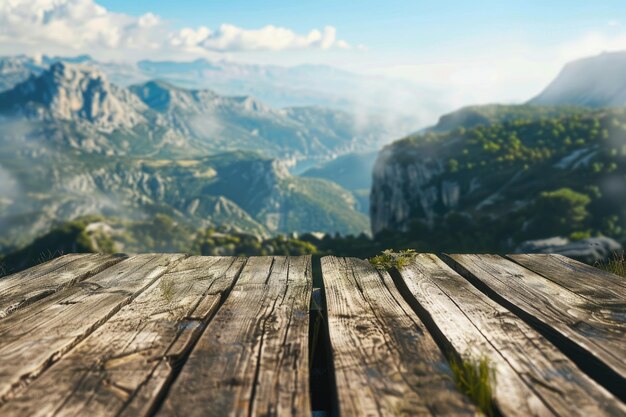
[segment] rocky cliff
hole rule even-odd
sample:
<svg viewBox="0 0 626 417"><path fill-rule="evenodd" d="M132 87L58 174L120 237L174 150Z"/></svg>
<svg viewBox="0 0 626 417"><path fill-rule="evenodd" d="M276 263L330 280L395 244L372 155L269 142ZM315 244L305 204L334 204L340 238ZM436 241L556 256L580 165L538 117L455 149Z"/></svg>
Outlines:
<svg viewBox="0 0 626 417"><path fill-rule="evenodd" d="M566 111L560 116L555 116L552 108L549 117L517 119L437 133L429 132L413 135L386 147L379 155L374 168L370 210L372 233L406 232L415 240L432 243L431 247L495 250L512 250L526 241L560 236L574 240L600 235L612 237L622 243L626 241L626 150L626 114L624 110L573 112ZM523 115L526 109L515 110Z"/></svg>
<svg viewBox="0 0 626 417"><path fill-rule="evenodd" d="M432 226L435 216L435 208L444 202L444 186L435 181L444 171L444 163L441 158L429 155L421 155L418 151L401 157L411 159L410 163L404 163L399 160L394 148L390 146L381 151L374 167L373 176L373 183L370 201L370 212L372 232L376 234L384 230L408 231L410 218L419 218ZM451 207L458 202L458 192L455 199L446 198L446 202ZM447 183L446 190L452 187L459 186L455 183Z"/></svg>

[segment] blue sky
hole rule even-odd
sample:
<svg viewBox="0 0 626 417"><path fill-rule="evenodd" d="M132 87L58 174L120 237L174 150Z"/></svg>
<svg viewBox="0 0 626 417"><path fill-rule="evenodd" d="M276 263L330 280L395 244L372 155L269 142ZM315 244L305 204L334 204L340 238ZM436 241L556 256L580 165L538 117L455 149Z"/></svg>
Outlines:
<svg viewBox="0 0 626 417"><path fill-rule="evenodd" d="M102 60L130 61L144 58L186 60L201 57L264 64L291 65L306 63L327 64L356 72L404 78L427 88L443 89L454 93L455 106L475 102L522 101L534 95L554 77L566 62L605 51L626 50L626 1L479 1L319 0L315 1L191 0L14 0L0 6L0 53L65 54L89 53Z"/></svg>
<svg viewBox="0 0 626 417"><path fill-rule="evenodd" d="M343 38L350 42L364 44L371 48L391 48L418 52L420 47L428 43L427 39L437 39L438 43L454 43L463 38L485 38L515 35L538 41L550 42L567 39L583 31L596 29L622 16L626 17L626 2L622 1L495 1L422 1L398 0L376 1L331 0L301 1L269 0L265 1L241 0L217 1L186 0L182 1L126 0L100 0L100 4L112 10L139 15L149 11L166 18L178 27L203 25L213 27L226 23L249 28L260 27L270 24L287 27L299 32L328 25L336 27Z"/></svg>
<svg viewBox="0 0 626 417"><path fill-rule="evenodd" d="M478 88L492 90L483 95L475 91L476 101L521 100L535 93L554 77L566 61L602 51L604 41L608 50L621 49L621 35L626 32L626 1L535 1L480 1L340 0L295 1L273 0L262 1L244 0L216 1L189 0L176 2L140 0L102 0L101 4L111 9L138 15L147 11L166 17L176 27L199 26L217 27L224 22L246 28L258 28L269 24L289 28L298 33L330 25L337 29L337 37L353 45L364 45L365 51L332 51L299 53L235 55L234 59L290 64L305 62L327 63L355 71L377 73L401 77L428 84L478 84ZM475 81L472 76L435 76L434 72L447 72L440 67L446 67L453 74L467 66L468 72L481 73L483 66L500 74ZM576 42L583 44L577 54Z"/></svg>

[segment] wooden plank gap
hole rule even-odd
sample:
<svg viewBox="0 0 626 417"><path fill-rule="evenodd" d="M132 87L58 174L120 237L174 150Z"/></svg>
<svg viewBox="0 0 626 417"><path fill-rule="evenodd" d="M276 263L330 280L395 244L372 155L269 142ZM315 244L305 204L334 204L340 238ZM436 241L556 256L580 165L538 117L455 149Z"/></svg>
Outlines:
<svg viewBox="0 0 626 417"><path fill-rule="evenodd" d="M309 416L311 412L308 387L308 316L311 290L310 257L250 257L242 271L237 282L223 304L198 339L180 372L155 415L160 416L277 416Z"/></svg>
<svg viewBox="0 0 626 417"><path fill-rule="evenodd" d="M516 263L496 255L449 255L445 254L441 257L448 265L465 278L475 287L495 301L514 313L553 344L588 375L622 401L626 403L626 364L624 360L626 350L624 325L606 318L605 313L594 304L572 291Z"/></svg>
<svg viewBox="0 0 626 417"><path fill-rule="evenodd" d="M424 325L399 293L388 273L375 270L367 261L351 258L324 257L321 262L326 296L328 320L332 356L338 395L338 410L341 416L360 416L415 415L422 416L445 415L476 415L476 409L467 398L454 387L451 371L441 351Z"/></svg>
<svg viewBox="0 0 626 417"><path fill-rule="evenodd" d="M165 399L168 395L172 385L178 377L198 341L225 301L236 284L247 262L246 258L241 257L233 258L229 266L220 273L213 273L212 278L214 279L193 310L191 315L182 319L178 325L179 334L175 338L160 359L157 365L138 387L130 398L115 417L148 417L157 413Z"/></svg>
<svg viewBox="0 0 626 417"><path fill-rule="evenodd" d="M444 337L443 345L450 346L451 353L460 359L469 360L488 359L495 373L492 388L495 402L503 415L510 416L545 415L586 417L590 415L605 416L626 414L626 406L589 377L551 343L513 313L481 292L434 255L430 254L419 254L414 261L395 274L401 293L409 297L409 303L429 319L423 318L427 325L437 327L428 329L439 337Z"/></svg>

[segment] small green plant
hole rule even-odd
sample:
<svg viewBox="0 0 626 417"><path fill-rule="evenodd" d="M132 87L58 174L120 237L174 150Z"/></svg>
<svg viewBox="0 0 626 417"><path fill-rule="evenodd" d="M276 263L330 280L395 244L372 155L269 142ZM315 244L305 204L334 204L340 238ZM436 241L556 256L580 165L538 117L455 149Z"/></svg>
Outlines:
<svg viewBox="0 0 626 417"><path fill-rule="evenodd" d="M609 260L605 261L600 261L595 263L595 267L612 273L622 277L626 277L626 257L624 252L620 253L615 252Z"/></svg>
<svg viewBox="0 0 626 417"><path fill-rule="evenodd" d="M161 291L161 295L165 300L169 305L173 300L175 291L174 288L174 282L170 279L164 278L163 277L159 283L159 290Z"/></svg>
<svg viewBox="0 0 626 417"><path fill-rule="evenodd" d="M493 399L493 387L495 383L495 373L488 358L484 357L477 359L460 359L453 357L450 363L454 378L455 383L458 389L469 397L485 415L490 417L494 415Z"/></svg>
<svg viewBox="0 0 626 417"><path fill-rule="evenodd" d="M381 254L367 260L377 269L389 271L394 268L398 270L407 265L414 260L417 254L413 249L402 250L398 252L395 252L391 249L386 249Z"/></svg>

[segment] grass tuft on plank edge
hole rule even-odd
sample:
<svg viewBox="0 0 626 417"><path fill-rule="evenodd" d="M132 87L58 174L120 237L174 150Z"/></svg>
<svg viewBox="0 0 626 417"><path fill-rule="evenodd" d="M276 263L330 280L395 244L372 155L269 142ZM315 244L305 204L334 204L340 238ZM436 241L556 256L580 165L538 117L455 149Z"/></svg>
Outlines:
<svg viewBox="0 0 626 417"><path fill-rule="evenodd" d="M489 417L494 416L493 391L495 384L495 372L488 357L483 357L476 359L467 358L463 359L459 359L453 356L450 362L450 366L452 370L455 383L458 389L470 398L477 406L482 413Z"/></svg>
<svg viewBox="0 0 626 417"><path fill-rule="evenodd" d="M382 270L389 271L393 269L399 270L414 260L417 254L416 254L415 250L411 249L403 250L396 252L392 249L387 249L380 254L367 260L378 270Z"/></svg>
<svg viewBox="0 0 626 417"><path fill-rule="evenodd" d="M626 277L626 256L624 252L618 253L617 252L612 255L612 257L605 261L599 261L594 264L595 267L612 273L622 277Z"/></svg>

